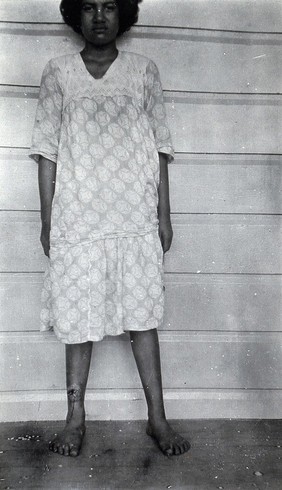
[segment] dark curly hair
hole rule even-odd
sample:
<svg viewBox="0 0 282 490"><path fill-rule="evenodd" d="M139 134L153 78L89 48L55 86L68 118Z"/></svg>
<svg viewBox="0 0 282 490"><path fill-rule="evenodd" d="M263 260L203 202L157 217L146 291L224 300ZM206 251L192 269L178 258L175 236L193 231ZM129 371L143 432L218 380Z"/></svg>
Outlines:
<svg viewBox="0 0 282 490"><path fill-rule="evenodd" d="M119 27L118 36L120 36L127 31L137 22L138 18L139 9L138 4L143 0L115 0L118 7L119 15ZM79 34L81 34L81 8L82 0L62 0L60 4L60 11L65 23L70 26L73 30Z"/></svg>

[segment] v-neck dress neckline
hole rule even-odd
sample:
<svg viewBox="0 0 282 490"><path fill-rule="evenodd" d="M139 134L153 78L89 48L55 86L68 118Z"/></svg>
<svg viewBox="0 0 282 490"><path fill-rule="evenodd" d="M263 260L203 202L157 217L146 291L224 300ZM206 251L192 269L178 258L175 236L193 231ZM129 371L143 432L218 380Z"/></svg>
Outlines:
<svg viewBox="0 0 282 490"><path fill-rule="evenodd" d="M79 62L81 66L82 66L84 70L88 75L95 83L104 82L105 80L110 74L114 69L118 63L118 62L120 59L120 52L119 50L116 58L115 58L107 70L102 77L98 78L96 78L91 74L87 68L85 63L82 57L81 52L78 53Z"/></svg>

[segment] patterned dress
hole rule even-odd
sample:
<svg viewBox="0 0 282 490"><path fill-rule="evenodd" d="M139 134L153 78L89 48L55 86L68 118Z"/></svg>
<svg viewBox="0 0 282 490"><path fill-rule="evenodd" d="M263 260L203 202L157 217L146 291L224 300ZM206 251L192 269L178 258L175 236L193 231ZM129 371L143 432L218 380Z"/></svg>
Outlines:
<svg viewBox="0 0 282 490"><path fill-rule="evenodd" d="M78 343L101 340L105 335L118 335L128 330L146 330L156 328L161 324L163 316L163 254L158 232L157 206L158 202L159 164L158 151L167 154L170 162L173 158L173 150L167 125L161 84L157 67L153 62L143 56L119 50L118 55L102 79L96 79L88 72L79 52L50 60L43 72L30 155L37 161L41 155L57 164L55 192L52 205L49 264L45 274L42 296L41 331L53 329L58 339L65 343Z"/></svg>

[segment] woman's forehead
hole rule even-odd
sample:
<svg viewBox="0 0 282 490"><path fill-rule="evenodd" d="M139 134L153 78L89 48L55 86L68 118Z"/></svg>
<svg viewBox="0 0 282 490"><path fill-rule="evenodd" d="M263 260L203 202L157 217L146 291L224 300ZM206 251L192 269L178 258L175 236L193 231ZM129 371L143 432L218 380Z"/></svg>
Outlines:
<svg viewBox="0 0 282 490"><path fill-rule="evenodd" d="M90 5L97 6L107 4L116 4L116 1L114 0L82 0L82 5L88 4Z"/></svg>

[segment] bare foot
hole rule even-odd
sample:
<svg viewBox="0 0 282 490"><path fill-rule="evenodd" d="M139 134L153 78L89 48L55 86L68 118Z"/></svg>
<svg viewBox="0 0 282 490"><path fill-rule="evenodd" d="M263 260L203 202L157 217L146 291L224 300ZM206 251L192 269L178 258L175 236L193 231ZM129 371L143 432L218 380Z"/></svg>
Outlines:
<svg viewBox="0 0 282 490"><path fill-rule="evenodd" d="M157 443L160 449L165 455L169 456L174 455L178 455L182 454L186 452L190 449L190 443L179 434L173 430L166 420L162 420L157 422L148 421L146 433L154 439Z"/></svg>
<svg viewBox="0 0 282 490"><path fill-rule="evenodd" d="M81 448L85 432L85 427L84 423L79 425L77 425L71 422L67 422L62 432L56 436L56 438L50 442L49 449L55 453L66 456L70 456L75 457L79 455Z"/></svg>

